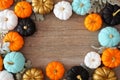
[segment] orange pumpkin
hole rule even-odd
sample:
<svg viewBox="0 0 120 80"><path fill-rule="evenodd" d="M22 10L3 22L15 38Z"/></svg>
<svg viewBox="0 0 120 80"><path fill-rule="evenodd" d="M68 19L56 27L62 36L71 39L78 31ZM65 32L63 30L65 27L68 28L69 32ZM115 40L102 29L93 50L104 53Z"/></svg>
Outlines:
<svg viewBox="0 0 120 80"><path fill-rule="evenodd" d="M8 8L13 4L13 0L0 0L0 10L3 10Z"/></svg>
<svg viewBox="0 0 120 80"><path fill-rule="evenodd" d="M15 7L14 10L17 16L21 18L25 18L29 17L32 13L32 6L30 5L31 4L25 1L20 1L22 2L18 2Z"/></svg>
<svg viewBox="0 0 120 80"><path fill-rule="evenodd" d="M0 57L0 72L3 68L3 60L1 54Z"/></svg>
<svg viewBox="0 0 120 80"><path fill-rule="evenodd" d="M102 19L100 15L95 13L91 14L89 14L85 19L84 23L86 28L90 31L96 31L102 27Z"/></svg>
<svg viewBox="0 0 120 80"><path fill-rule="evenodd" d="M46 70L46 75L52 80L58 80L62 78L64 74L65 70L63 64L57 61L52 61L54 62L51 62L47 65Z"/></svg>
<svg viewBox="0 0 120 80"><path fill-rule="evenodd" d="M109 48L105 50L102 55L102 61L105 66L112 68L116 67L120 65L120 50L116 49L113 49Z"/></svg>
<svg viewBox="0 0 120 80"><path fill-rule="evenodd" d="M10 42L10 47L9 47L11 51L17 51L21 49L23 47L24 41L22 36L19 36L21 35L17 32L11 31L13 32L9 32L8 35L7 33L3 40L5 42Z"/></svg>

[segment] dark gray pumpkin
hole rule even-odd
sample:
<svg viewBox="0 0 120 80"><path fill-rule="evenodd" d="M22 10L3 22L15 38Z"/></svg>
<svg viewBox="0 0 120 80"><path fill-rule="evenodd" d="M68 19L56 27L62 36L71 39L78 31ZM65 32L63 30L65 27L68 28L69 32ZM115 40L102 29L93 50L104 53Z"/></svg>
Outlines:
<svg viewBox="0 0 120 80"><path fill-rule="evenodd" d="M32 19L28 18L24 18L26 19L19 19L18 24L16 28L16 29L21 35L26 37L31 35L34 34L35 30L36 32L36 28L35 24Z"/></svg>
<svg viewBox="0 0 120 80"><path fill-rule="evenodd" d="M66 76L66 80L88 80L89 78L89 74L87 70L80 66L75 66L73 67L69 70L67 71Z"/></svg>
<svg viewBox="0 0 120 80"><path fill-rule="evenodd" d="M106 4L105 8L101 11L103 20L107 25L115 26L114 25L120 24L120 6L116 5L112 5L109 3L107 4Z"/></svg>

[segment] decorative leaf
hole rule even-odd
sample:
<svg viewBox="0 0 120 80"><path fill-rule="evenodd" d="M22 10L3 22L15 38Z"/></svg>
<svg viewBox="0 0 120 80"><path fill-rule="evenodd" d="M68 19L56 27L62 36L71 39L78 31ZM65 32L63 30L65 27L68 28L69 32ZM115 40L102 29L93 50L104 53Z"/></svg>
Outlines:
<svg viewBox="0 0 120 80"><path fill-rule="evenodd" d="M31 3L33 1L31 0L26 0L26 1Z"/></svg>
<svg viewBox="0 0 120 80"><path fill-rule="evenodd" d="M107 3L109 3L113 5L116 5L114 4L120 5L120 1L116 0L91 0L91 5L92 3L91 10L90 9L89 13L95 12L93 13L98 13L104 8Z"/></svg>
<svg viewBox="0 0 120 80"><path fill-rule="evenodd" d="M34 13L33 13L31 17L33 20L38 21L43 21L44 20L44 16L40 14Z"/></svg>
<svg viewBox="0 0 120 80"><path fill-rule="evenodd" d="M5 35L6 33L7 35L8 31L0 31L0 39L4 39L3 38Z"/></svg>
<svg viewBox="0 0 120 80"><path fill-rule="evenodd" d="M106 1L102 0L91 0L91 5L92 3L91 10L90 9L89 13L95 12L93 13L99 13L101 10L102 9L105 7L106 3Z"/></svg>
<svg viewBox="0 0 120 80"><path fill-rule="evenodd" d="M26 64L25 62L25 68L29 69L30 68L32 67L32 62L30 60L27 60Z"/></svg>
<svg viewBox="0 0 120 80"><path fill-rule="evenodd" d="M113 5L117 4L118 5L120 6L120 0L107 0L107 2Z"/></svg>

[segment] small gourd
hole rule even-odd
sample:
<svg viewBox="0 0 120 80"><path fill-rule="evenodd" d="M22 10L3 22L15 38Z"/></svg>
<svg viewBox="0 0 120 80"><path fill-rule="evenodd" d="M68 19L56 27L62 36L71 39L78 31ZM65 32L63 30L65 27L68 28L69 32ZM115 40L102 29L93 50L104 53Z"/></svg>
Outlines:
<svg viewBox="0 0 120 80"><path fill-rule="evenodd" d="M0 12L0 31L7 31L12 30L16 27L18 23L18 19L14 12L11 10L7 9Z"/></svg>
<svg viewBox="0 0 120 80"><path fill-rule="evenodd" d="M61 1L59 2L56 4L55 4L53 12L54 12L55 16L61 20L66 20L70 18L72 14L72 7L69 2L65 1Z"/></svg>
<svg viewBox="0 0 120 80"><path fill-rule="evenodd" d="M46 75L52 80L59 80L63 77L65 70L63 64L57 61L53 61L49 63L46 68Z"/></svg>
<svg viewBox="0 0 120 80"><path fill-rule="evenodd" d="M18 26L17 24L16 31L18 32L23 36L27 37L28 36L33 35L36 30L36 28L35 24L33 20L29 18L24 18L26 19L19 19Z"/></svg>
<svg viewBox="0 0 120 80"><path fill-rule="evenodd" d="M95 13L91 13L93 14L89 14L85 19L84 23L86 28L90 31L95 31L99 30L102 26L102 19L100 15Z"/></svg>
<svg viewBox="0 0 120 80"><path fill-rule="evenodd" d="M84 62L86 66L92 69L94 69L100 66L101 64L101 58L99 54L95 52L91 52L87 53L87 55L85 57Z"/></svg>
<svg viewBox="0 0 120 80"><path fill-rule="evenodd" d="M116 5L111 5L109 2L101 12L103 14L101 14L104 22L109 25L113 26L119 24L120 24L120 20L119 22L120 18L120 6Z"/></svg>
<svg viewBox="0 0 120 80"><path fill-rule="evenodd" d="M118 48L112 49L113 48L109 48L105 50L104 51L102 54L102 61L105 66L112 68L118 67L120 64L120 50L116 49Z"/></svg>
<svg viewBox="0 0 120 80"><path fill-rule="evenodd" d="M1 71L0 72L0 80L15 80L12 74L5 70Z"/></svg>
<svg viewBox="0 0 120 80"><path fill-rule="evenodd" d="M114 71L107 67L101 67L99 68L98 68L94 71L93 76L93 80L117 80L117 78Z"/></svg>
<svg viewBox="0 0 120 80"><path fill-rule="evenodd" d="M50 13L50 12L53 8L53 4L54 4L53 0L32 0L32 4L33 10L35 13L44 14L42 15L46 14Z"/></svg>
<svg viewBox="0 0 120 80"><path fill-rule="evenodd" d="M8 8L11 7L12 3L13 5L13 0L0 0L0 10L3 10Z"/></svg>
<svg viewBox="0 0 120 80"><path fill-rule="evenodd" d="M114 47L114 46L118 45L118 44L120 41L120 33L116 30L118 29L108 26L104 28L99 32L98 36L98 40L101 46L108 47Z"/></svg>
<svg viewBox="0 0 120 80"><path fill-rule="evenodd" d="M66 80L88 80L89 79L89 75L88 71L81 66L73 66L72 68L67 71L66 76Z"/></svg>
<svg viewBox="0 0 120 80"><path fill-rule="evenodd" d="M72 5L73 10L76 14L80 15L84 15L88 13L91 8L91 5L90 0L73 0Z"/></svg>
<svg viewBox="0 0 120 80"><path fill-rule="evenodd" d="M24 43L23 37L17 32L11 31L12 32L8 32L5 36L3 40L5 42L10 42L10 46L9 47L11 51L17 51L21 49L23 47Z"/></svg>
<svg viewBox="0 0 120 80"><path fill-rule="evenodd" d="M42 70L35 68L30 68L32 69L28 69L23 75L23 79L21 80L44 80L44 76Z"/></svg>
<svg viewBox="0 0 120 80"><path fill-rule="evenodd" d="M19 2L15 5L14 10L14 11L19 18L26 18L31 16L32 12L32 7L29 2L24 1L20 1L22 2Z"/></svg>
<svg viewBox="0 0 120 80"><path fill-rule="evenodd" d="M8 53L5 57L3 61L5 69L9 72L16 73L20 72L24 67L25 63L25 59L22 53L20 52L11 52L9 53Z"/></svg>

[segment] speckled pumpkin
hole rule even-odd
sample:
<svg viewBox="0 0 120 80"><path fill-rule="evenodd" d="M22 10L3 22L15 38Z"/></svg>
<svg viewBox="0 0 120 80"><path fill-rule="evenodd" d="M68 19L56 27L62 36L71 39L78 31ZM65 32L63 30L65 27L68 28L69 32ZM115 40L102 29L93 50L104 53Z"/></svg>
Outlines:
<svg viewBox="0 0 120 80"><path fill-rule="evenodd" d="M9 72L16 73L20 72L24 67L25 63L25 59L22 53L18 52L12 52L8 53L5 57L3 62L4 64L5 69Z"/></svg>
<svg viewBox="0 0 120 80"><path fill-rule="evenodd" d="M24 73L23 78L22 80L44 80L44 76L42 72L42 70L36 68L33 68L29 69Z"/></svg>

